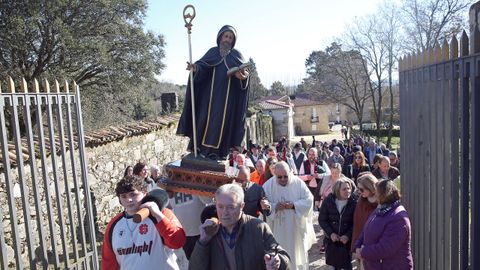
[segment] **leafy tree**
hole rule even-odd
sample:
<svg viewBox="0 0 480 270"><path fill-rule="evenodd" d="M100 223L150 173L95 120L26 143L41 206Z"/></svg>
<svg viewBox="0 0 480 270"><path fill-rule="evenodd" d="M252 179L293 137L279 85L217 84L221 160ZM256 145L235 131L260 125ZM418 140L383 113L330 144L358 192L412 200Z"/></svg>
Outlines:
<svg viewBox="0 0 480 270"><path fill-rule="evenodd" d="M274 81L271 86L269 91L269 95L278 95L282 96L287 94L287 90L285 86L279 81Z"/></svg>
<svg viewBox="0 0 480 270"><path fill-rule="evenodd" d="M262 84L258 74L256 64L252 58L250 58L249 61L253 66L250 70L250 74L249 81L250 89L249 106L253 106L258 103L259 100L264 97L267 96L267 90Z"/></svg>
<svg viewBox="0 0 480 270"><path fill-rule="evenodd" d="M52 78L75 80L79 85L83 93L84 102L90 101L100 103L93 105L84 104L86 108L106 106L114 117L120 113L127 117L132 115L132 111L115 110L111 103L122 101L125 92L142 92L138 85L153 80L155 74L160 74L163 68L164 48L164 37L142 30L147 7L147 0L110 0L70 1L60 0L38 1L27 1L5 0L0 5L0 73L0 77L11 76L15 78L24 77L30 84L33 79ZM85 117L98 118L97 112L85 111Z"/></svg>

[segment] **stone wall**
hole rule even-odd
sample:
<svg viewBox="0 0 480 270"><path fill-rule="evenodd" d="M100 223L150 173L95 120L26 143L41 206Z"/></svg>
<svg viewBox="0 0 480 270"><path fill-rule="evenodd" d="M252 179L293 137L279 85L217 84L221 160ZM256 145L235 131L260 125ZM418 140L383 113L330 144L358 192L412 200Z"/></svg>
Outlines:
<svg viewBox="0 0 480 270"><path fill-rule="evenodd" d="M133 137L128 137L120 141L93 148L87 148L88 176L90 184L91 190L96 198L96 204L98 215L98 225L102 231L114 213L120 212L121 208L115 195L114 190L117 181L123 177L124 169L129 165L134 166L140 159L150 165L155 164L161 167L169 162L180 159L181 155L185 152L188 141L188 139L175 135L176 126L147 134Z"/></svg>
<svg viewBox="0 0 480 270"><path fill-rule="evenodd" d="M189 140L175 135L176 126L170 124L144 134L124 136L120 139L99 145L94 143L86 144L91 146L86 148L86 158L88 165L88 177L90 189L94 198L96 214L97 240L103 239L102 235L107 223L114 215L122 210L114 193L115 184L122 176L126 166L133 165L141 159L149 164L157 164L161 166L169 162L179 159L185 150ZM56 156L58 181L54 181L53 163L50 155L46 163L48 184L46 189L41 169L42 165L41 160L35 160L36 170L39 176L37 183L39 192L39 207L41 214L40 220L36 213L36 203L33 195L32 174L29 164L23 167L25 174L24 181L28 198L31 233L31 241L36 251L39 252L39 230L36 219L42 221L47 245L51 251L51 231L48 227L48 214L53 215L55 236L58 253L63 254L61 239L68 239L69 252L72 253L71 242L74 230L79 239L79 232L82 225L78 218L73 184L73 175L80 181L80 170L78 154L75 149L76 163L76 173L72 174L72 163L67 159L66 163L68 183L66 187L63 175L63 166L61 156ZM27 237L22 201L23 195L18 175L19 168L12 168L10 176L13 182L13 192L17 220L19 245L22 255L20 259L28 265L29 259L26 238ZM2 220L9 267L15 267L14 248L14 243L11 225L11 217L7 195L5 172L0 174L0 205L2 213ZM70 223L66 190L70 192L70 198L74 210L72 214L74 221ZM61 220L65 221L65 236L61 237L60 228ZM63 219L58 216L58 202L62 203ZM80 197L80 207L85 214L83 193ZM57 189L61 200L56 200ZM51 198L50 205L47 204L47 198ZM36 263L41 269L41 262ZM69 157L69 152L65 157ZM50 196L45 195L49 192Z"/></svg>

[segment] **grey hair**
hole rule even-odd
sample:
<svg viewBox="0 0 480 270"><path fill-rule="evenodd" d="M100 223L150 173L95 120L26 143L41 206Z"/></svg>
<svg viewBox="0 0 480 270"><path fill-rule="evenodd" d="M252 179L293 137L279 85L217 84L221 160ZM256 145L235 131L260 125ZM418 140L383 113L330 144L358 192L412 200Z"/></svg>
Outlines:
<svg viewBox="0 0 480 270"><path fill-rule="evenodd" d="M397 157L397 153L394 151L390 151L389 154L389 156Z"/></svg>
<svg viewBox="0 0 480 270"><path fill-rule="evenodd" d="M259 163L260 162L264 164L265 165L266 165L266 161L263 159L258 159L255 165Z"/></svg>
<svg viewBox="0 0 480 270"><path fill-rule="evenodd" d="M341 172L342 171L342 167L340 163L333 163L330 167L330 169L337 169Z"/></svg>
<svg viewBox="0 0 480 270"><path fill-rule="evenodd" d="M279 161L281 162L277 162L275 166L275 170L280 169L280 168L284 170L285 170L285 172L289 175L291 171L290 168L290 166L284 161Z"/></svg>
<svg viewBox="0 0 480 270"><path fill-rule="evenodd" d="M382 156L379 161L380 163L383 162L387 162L390 166L390 159L388 157L384 156Z"/></svg>
<svg viewBox="0 0 480 270"><path fill-rule="evenodd" d="M150 167L150 171L153 172L154 171L159 172L160 170L158 166L156 165L151 165Z"/></svg>
<svg viewBox="0 0 480 270"><path fill-rule="evenodd" d="M318 149L314 147L312 147L307 151L314 151L316 156L318 155Z"/></svg>
<svg viewBox="0 0 480 270"><path fill-rule="evenodd" d="M250 180L250 170L245 166L239 166L238 169L237 178L240 173L241 172L242 172L246 175L246 179L249 180Z"/></svg>
<svg viewBox="0 0 480 270"><path fill-rule="evenodd" d="M244 192L241 186L237 184L229 183L231 184L225 184L221 186L216 190L215 195L216 197L223 194L228 195L233 195L234 199L235 202L240 204L244 202Z"/></svg>
<svg viewBox="0 0 480 270"><path fill-rule="evenodd" d="M340 148L337 146L336 146L332 149L335 151L336 151L340 152Z"/></svg>

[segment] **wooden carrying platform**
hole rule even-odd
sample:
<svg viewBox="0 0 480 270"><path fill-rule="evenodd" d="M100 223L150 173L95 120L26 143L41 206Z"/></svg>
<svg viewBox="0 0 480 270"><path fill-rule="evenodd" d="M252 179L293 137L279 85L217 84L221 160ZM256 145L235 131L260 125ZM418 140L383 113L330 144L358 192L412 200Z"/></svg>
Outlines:
<svg viewBox="0 0 480 270"><path fill-rule="evenodd" d="M225 172L220 172L182 167L180 161L176 161L168 164L164 167L165 177L158 181L158 185L168 191L179 192L203 196L213 196L217 188L224 184L232 183L235 177L226 175Z"/></svg>

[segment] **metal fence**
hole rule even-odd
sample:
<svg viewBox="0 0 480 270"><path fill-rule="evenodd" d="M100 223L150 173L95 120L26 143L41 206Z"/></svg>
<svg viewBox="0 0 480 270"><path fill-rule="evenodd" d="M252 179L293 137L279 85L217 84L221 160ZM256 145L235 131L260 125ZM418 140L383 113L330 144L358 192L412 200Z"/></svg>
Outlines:
<svg viewBox="0 0 480 270"><path fill-rule="evenodd" d="M32 83L30 91L25 80L21 81L18 88L10 77L0 96L0 141L1 145L0 190L0 215L5 226L0 226L0 240L1 244L0 261L1 269L44 269L48 268L63 269L98 269L98 260L91 200L87 178L87 167L85 156L82 117L79 89L74 83L74 91L70 93L68 82L60 86L56 80L51 92L49 82L44 82L42 89L36 80Z"/></svg>
<svg viewBox="0 0 480 270"><path fill-rule="evenodd" d="M454 37L449 44L445 39L444 44L414 55L407 56L399 61L400 79L400 101L402 160L402 186L403 200L409 212L412 223L412 241L415 269L480 269L480 113L480 34L475 21L472 25L470 39L464 31L459 43Z"/></svg>

